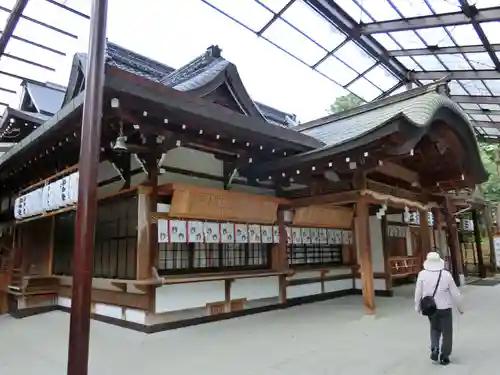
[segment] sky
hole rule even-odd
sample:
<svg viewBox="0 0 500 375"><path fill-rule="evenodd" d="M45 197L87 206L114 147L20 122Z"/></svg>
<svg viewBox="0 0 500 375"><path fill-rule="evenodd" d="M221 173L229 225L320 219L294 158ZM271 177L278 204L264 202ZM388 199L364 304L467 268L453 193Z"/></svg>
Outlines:
<svg viewBox="0 0 500 375"><path fill-rule="evenodd" d="M296 115L303 122L323 116L336 97L349 93L335 82L346 85L377 62L350 42L340 49L335 57L329 58L315 71L215 10L200 0L109 0L108 27L107 34L109 40L134 51L174 67L180 67L204 52L209 45L218 44L222 49L223 57L235 64L250 95L255 100ZM4 56L0 60L0 70L43 81L67 84L73 53L87 51L89 21L60 9L44 0L30 0L24 14L58 27L79 36L75 39L34 24L23 18L19 23L15 34L66 52L65 57L41 50L14 39L10 40L6 52L55 68L55 72L31 66ZM263 35L311 65L321 59L325 52L334 48L344 41L345 36L298 1L284 15L286 22L280 20L267 29ZM418 48L427 44L450 45L449 35L453 35L459 44L479 44L469 26L449 28L447 35L444 29L429 30L419 38L414 32L397 32L390 38L386 35L374 35L387 49ZM209 0L213 4L218 6L254 30L258 30L270 20L272 13L252 0ZM336 0L357 21L371 22L400 17L387 4L386 0L356 0L369 14L360 10L352 0ZM353 82L348 88L368 100L372 100L385 90L390 88L399 81L383 68L376 66L366 77ZM458 67L466 61L463 55L447 57L446 64L428 56L417 59L401 58L402 62L410 68L440 70L444 65ZM431 14L423 0L392 0L406 17ZM465 90L471 93L489 90L480 82L457 82L452 89L459 95ZM459 11L457 0L429 0L437 13ZM57 0L90 15L90 0ZM19 105L17 96L0 91L0 101L15 107ZM500 43L498 22L488 26L488 35L493 43ZM490 68L491 60L478 55L466 59L485 69ZM19 84L19 80L0 75L0 87L16 88ZM271 10L278 11L288 0L260 0ZM468 0L482 7L500 5L500 0ZM306 39L290 26L292 24L315 40L315 44ZM0 0L0 5L11 9L16 0ZM0 11L0 24L5 24L8 13ZM348 66L338 59L349 62Z"/></svg>

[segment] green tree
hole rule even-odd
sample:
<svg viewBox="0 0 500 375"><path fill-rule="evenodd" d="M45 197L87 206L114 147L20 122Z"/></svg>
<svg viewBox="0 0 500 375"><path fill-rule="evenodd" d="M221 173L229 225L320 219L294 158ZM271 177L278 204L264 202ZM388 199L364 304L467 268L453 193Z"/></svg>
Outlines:
<svg viewBox="0 0 500 375"><path fill-rule="evenodd" d="M337 113L351 109L364 104L364 101L353 94L349 92L349 94L336 98L333 104L329 107L328 111L332 114Z"/></svg>
<svg viewBox="0 0 500 375"><path fill-rule="evenodd" d="M496 202L500 202L500 181L499 164L500 160L498 158L500 154L500 149L499 145L481 143L479 144L480 154L485 168L490 175L488 180L481 185L482 191L486 199Z"/></svg>

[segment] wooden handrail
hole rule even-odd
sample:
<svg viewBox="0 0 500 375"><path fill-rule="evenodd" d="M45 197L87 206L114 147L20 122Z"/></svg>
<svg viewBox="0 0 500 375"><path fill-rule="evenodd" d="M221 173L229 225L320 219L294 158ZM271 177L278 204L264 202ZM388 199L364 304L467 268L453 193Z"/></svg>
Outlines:
<svg viewBox="0 0 500 375"><path fill-rule="evenodd" d="M392 278L403 277L419 274L418 273L420 270L420 256L395 256L393 257L389 257L390 272Z"/></svg>
<svg viewBox="0 0 500 375"><path fill-rule="evenodd" d="M32 190L41 186L48 182L53 180L63 175L71 173L78 169L78 164L74 164L76 165L71 166L44 179L25 188L20 191L19 194L22 194L28 191Z"/></svg>

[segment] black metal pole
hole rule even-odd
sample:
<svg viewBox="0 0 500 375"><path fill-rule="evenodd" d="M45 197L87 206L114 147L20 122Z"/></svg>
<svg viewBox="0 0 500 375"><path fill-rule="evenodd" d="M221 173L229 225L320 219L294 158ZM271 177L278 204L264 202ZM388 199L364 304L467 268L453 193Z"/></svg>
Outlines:
<svg viewBox="0 0 500 375"><path fill-rule="evenodd" d="M100 148L104 74L106 40L107 0L93 0L90 21L90 33L85 93L83 111L79 165L79 184L78 201L75 226L75 243L73 259L73 281L67 375L87 375L88 370L90 324L90 313L93 264L93 254L97 201L97 176Z"/></svg>

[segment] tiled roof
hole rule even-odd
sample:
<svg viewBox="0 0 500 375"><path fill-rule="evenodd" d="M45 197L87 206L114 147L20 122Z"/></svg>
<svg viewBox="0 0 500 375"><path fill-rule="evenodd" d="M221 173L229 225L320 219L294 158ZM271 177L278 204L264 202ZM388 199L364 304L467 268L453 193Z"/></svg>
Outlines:
<svg viewBox="0 0 500 375"><path fill-rule="evenodd" d="M447 82L443 80L405 92L398 95L366 104L359 107L296 126L297 131L315 138L323 142L325 146L278 160L259 165L259 172L269 172L289 168L301 163L310 162L334 155L369 143L394 131L393 125L399 121L423 130L420 134L424 134L432 123L438 118L443 110L447 110L457 116L452 125L464 143L464 148L470 153L470 157L479 180L483 181L487 178L487 174L481 161L477 142L473 128L467 116L461 108L447 96Z"/></svg>
<svg viewBox="0 0 500 375"><path fill-rule="evenodd" d="M235 68L233 64L226 60L221 55L221 49L217 46L210 46L205 53L196 58L179 69L175 69L129 50L110 42L107 45L108 64L129 72L138 75L156 82L160 82L181 91L189 91L200 87L207 83L213 78L231 65ZM270 123L288 127L294 125L296 120L296 116L257 102L253 102L257 109L265 118Z"/></svg>
<svg viewBox="0 0 500 375"><path fill-rule="evenodd" d="M53 115L62 107L62 105L65 93L65 89L61 90L60 87L55 88L49 84L41 85L37 83L31 82L26 82L25 86L37 110L41 113Z"/></svg>
<svg viewBox="0 0 500 375"><path fill-rule="evenodd" d="M164 77L174 71L176 69L146 57L122 47L108 41L107 46L107 56L108 54L107 64L154 81L159 82Z"/></svg>
<svg viewBox="0 0 500 375"><path fill-rule="evenodd" d="M370 110L328 121L320 125L304 128L301 132L319 139L329 146L339 145L345 142L354 140L392 121L399 117L404 117L415 126L424 127L429 124L437 110L443 107L449 108L461 115L465 123L467 123L473 136L474 132L467 116L459 106L449 98L434 91L404 100L389 104Z"/></svg>

